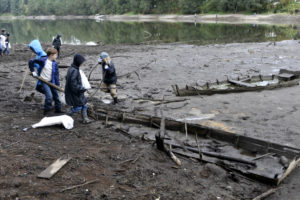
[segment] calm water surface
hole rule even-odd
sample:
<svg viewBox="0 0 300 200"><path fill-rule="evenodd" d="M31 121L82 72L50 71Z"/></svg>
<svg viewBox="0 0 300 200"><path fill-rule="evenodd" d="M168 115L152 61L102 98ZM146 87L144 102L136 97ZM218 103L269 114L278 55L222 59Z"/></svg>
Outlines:
<svg viewBox="0 0 300 200"><path fill-rule="evenodd" d="M164 22L118 22L87 20L12 20L8 21L0 20L0 28L5 28L11 35L11 44L24 43L28 43L37 37L41 42L49 43L58 34L62 34L62 40L63 44L94 44L98 43L105 44L139 44L176 42L189 43L202 45L207 44L220 44L225 43L248 42L281 41L281 40L300 39L300 27L292 25L281 25L275 26L265 25L245 24L241 25L223 24L168 23Z"/></svg>

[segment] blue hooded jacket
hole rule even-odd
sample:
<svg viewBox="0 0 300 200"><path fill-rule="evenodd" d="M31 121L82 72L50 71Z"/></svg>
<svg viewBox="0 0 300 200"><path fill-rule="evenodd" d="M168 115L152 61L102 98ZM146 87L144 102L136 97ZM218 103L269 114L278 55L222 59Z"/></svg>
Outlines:
<svg viewBox="0 0 300 200"><path fill-rule="evenodd" d="M29 48L37 55L36 58L37 59L38 59L43 56L47 56L48 55L44 52L40 43L39 40L35 39L36 40L31 41L29 45Z"/></svg>
<svg viewBox="0 0 300 200"><path fill-rule="evenodd" d="M47 54L44 52L40 43L38 40L33 40L29 45L30 49L37 55L35 59L33 59L29 60L28 64L31 72L33 72L35 67L37 69L37 73L39 77L41 73L41 72L45 65L47 60ZM60 85L59 78L59 74L57 62L53 61L52 66L52 77L51 82L54 84L59 86ZM39 79L36 86L36 90L42 93L44 93L40 80Z"/></svg>

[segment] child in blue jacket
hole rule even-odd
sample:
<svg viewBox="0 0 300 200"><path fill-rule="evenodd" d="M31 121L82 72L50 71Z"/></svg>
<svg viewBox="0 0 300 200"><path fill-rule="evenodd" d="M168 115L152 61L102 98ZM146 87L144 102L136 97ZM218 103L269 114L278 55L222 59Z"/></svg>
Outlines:
<svg viewBox="0 0 300 200"><path fill-rule="evenodd" d="M58 86L60 86L59 77L59 70L58 65L55 60L56 60L57 56L57 50L53 48L51 48L47 49L47 56L44 56L44 53L40 44L38 40L35 40L31 42L29 46L32 51L37 55L37 58L33 59L29 61L29 67L33 77L39 76L47 81L48 81ZM52 108L52 101L56 102L55 103L55 112L58 113L62 113L61 108L61 103L59 99L58 91L54 88L38 80L36 88L36 90L44 94L45 96L44 111L44 115L47 115L48 113ZM37 71L34 71L36 67Z"/></svg>

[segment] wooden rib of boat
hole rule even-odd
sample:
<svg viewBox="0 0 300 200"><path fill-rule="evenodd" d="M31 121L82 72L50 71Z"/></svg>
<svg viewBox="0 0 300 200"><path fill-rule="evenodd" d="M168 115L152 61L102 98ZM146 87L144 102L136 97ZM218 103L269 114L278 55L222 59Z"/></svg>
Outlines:
<svg viewBox="0 0 300 200"><path fill-rule="evenodd" d="M217 129L196 124L179 121L169 118L165 118L165 130L169 130L168 134L170 137L166 143L172 144L172 152L178 154L199 159L199 154L203 154L201 161L213 163L217 164L231 171L234 171L251 178L264 182L277 185L289 174L295 169L300 160L300 149L245 136L232 133ZM116 110L107 110L98 106L89 106L89 115L96 120L102 119L106 121L111 120L118 121L123 123L140 124L155 128L160 128L161 117L147 115ZM181 134L183 138L186 133L193 135L198 134L200 143L192 142L187 146L172 138L178 137L180 132L185 134ZM197 144L201 147L200 153ZM150 139L155 141L155 137L150 138ZM171 134L178 134L172 136Z"/></svg>
<svg viewBox="0 0 300 200"><path fill-rule="evenodd" d="M300 78L300 74L294 74L287 70L285 71L281 71L286 73L281 73L277 75L273 75L263 76L261 75L249 77L243 79L239 79L234 80L229 78L224 81L217 81L213 83L207 83L203 85L196 84L188 85L184 88L179 88L178 85L172 85L173 90L176 96L182 96L205 95L221 94L230 93L237 93L242 92L253 91L270 90L278 88L294 86L295 85L299 85Z"/></svg>

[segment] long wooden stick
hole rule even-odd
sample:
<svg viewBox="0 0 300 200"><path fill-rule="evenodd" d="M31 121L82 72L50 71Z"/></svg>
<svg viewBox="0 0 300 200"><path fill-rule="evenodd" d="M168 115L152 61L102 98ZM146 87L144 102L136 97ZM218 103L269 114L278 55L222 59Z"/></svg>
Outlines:
<svg viewBox="0 0 300 200"><path fill-rule="evenodd" d="M273 189L269 189L269 190L254 198L253 200L261 200L276 192L278 189L281 189L279 188L271 188Z"/></svg>
<svg viewBox="0 0 300 200"><path fill-rule="evenodd" d="M202 155L199 142L198 139L198 133L196 133L195 136L195 138L197 145L199 153L199 159L202 160L203 155Z"/></svg>
<svg viewBox="0 0 300 200"><path fill-rule="evenodd" d="M93 183L97 182L100 180L98 179L94 179L96 180L89 181L85 183L77 185L72 186L61 190L60 192L64 192L65 191L74 189L80 187Z"/></svg>
<svg viewBox="0 0 300 200"><path fill-rule="evenodd" d="M58 90L59 90L59 91L64 93L64 90L58 86L44 79L39 76L34 77L41 81L54 88Z"/></svg>
<svg viewBox="0 0 300 200"><path fill-rule="evenodd" d="M26 78L29 71L29 69L27 66L25 73L24 71L24 76L19 90L18 93L20 93L21 92Z"/></svg>

